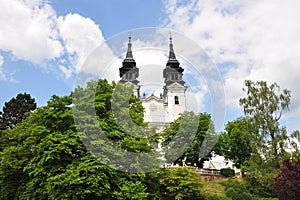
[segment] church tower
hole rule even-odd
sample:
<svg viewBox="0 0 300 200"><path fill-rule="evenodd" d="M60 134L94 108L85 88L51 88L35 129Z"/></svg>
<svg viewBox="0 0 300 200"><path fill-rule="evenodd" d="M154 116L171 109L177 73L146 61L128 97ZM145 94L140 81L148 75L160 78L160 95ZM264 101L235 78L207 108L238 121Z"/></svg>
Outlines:
<svg viewBox="0 0 300 200"><path fill-rule="evenodd" d="M180 113L186 111L186 99L185 92L187 88L185 85L185 83L182 78L184 69L180 66L180 64L176 58L173 47L172 38L170 34L169 54L169 58L167 62L166 67L163 71L163 76L165 84L164 88L163 89L163 96L165 101L164 105L169 118L168 121L171 122L178 118Z"/></svg>
<svg viewBox="0 0 300 200"><path fill-rule="evenodd" d="M119 69L119 74L121 78L120 82L127 85L133 84L134 86L134 95L138 97L140 96L139 92L140 88L139 82L137 79L139 75L139 70L136 66L136 63L133 57L131 46L132 46L131 41L131 35L129 35L128 40L128 46L126 56L122 63L122 67L120 68Z"/></svg>

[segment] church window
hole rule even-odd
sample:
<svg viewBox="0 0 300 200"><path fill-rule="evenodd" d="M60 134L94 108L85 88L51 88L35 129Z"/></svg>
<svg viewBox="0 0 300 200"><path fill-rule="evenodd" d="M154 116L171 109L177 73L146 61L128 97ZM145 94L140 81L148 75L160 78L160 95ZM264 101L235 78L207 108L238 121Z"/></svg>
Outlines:
<svg viewBox="0 0 300 200"><path fill-rule="evenodd" d="M179 104L179 101L178 96L176 96L174 97L175 103L175 104Z"/></svg>
<svg viewBox="0 0 300 200"><path fill-rule="evenodd" d="M171 76L171 80L179 80L179 75L176 73L172 73Z"/></svg>
<svg viewBox="0 0 300 200"><path fill-rule="evenodd" d="M126 73L125 77L127 78L125 79L132 79L132 74L130 73Z"/></svg>

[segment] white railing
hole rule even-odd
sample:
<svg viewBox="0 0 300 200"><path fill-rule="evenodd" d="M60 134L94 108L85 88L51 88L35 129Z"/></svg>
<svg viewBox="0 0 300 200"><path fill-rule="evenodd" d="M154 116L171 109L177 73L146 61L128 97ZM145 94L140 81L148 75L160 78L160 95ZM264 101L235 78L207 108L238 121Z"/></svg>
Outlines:
<svg viewBox="0 0 300 200"><path fill-rule="evenodd" d="M221 171L220 170L212 169L198 169L198 173L202 175L215 175L220 176L221 175Z"/></svg>

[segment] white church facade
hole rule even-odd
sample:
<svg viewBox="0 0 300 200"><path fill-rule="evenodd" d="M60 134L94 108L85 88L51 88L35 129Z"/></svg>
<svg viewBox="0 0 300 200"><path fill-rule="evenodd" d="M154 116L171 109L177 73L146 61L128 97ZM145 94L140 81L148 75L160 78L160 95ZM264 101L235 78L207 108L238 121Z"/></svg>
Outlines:
<svg viewBox="0 0 300 200"><path fill-rule="evenodd" d="M139 70L133 57L131 39L130 35L129 38L128 47L127 51L126 56L122 63L122 67L119 68L120 82L127 85L132 84L134 87L134 94L140 98L143 106L145 110L144 117L144 121L149 123L149 127L156 127L158 132L166 126L173 121L178 118L180 113L186 111L186 91L187 87L184 82L182 78L184 69L180 65L180 64L176 58L175 53L173 47L172 38L170 35L169 54L169 58L163 71L164 85L162 89L162 93L158 97L153 94L147 97L144 93L141 97L140 94L140 87L138 79L139 75Z"/></svg>

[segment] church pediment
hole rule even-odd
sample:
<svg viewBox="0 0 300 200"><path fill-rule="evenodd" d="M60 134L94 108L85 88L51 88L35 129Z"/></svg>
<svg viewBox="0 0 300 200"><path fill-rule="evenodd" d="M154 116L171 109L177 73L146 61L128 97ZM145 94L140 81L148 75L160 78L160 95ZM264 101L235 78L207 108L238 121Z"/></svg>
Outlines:
<svg viewBox="0 0 300 200"><path fill-rule="evenodd" d="M176 90L180 90L184 89L184 91L187 87L176 82L173 83L167 86L168 91L169 89Z"/></svg>
<svg viewBox="0 0 300 200"><path fill-rule="evenodd" d="M143 98L140 100L143 102L148 102L153 101L160 102L164 102L164 100L163 99L158 97L154 95L150 95L149 97Z"/></svg>

